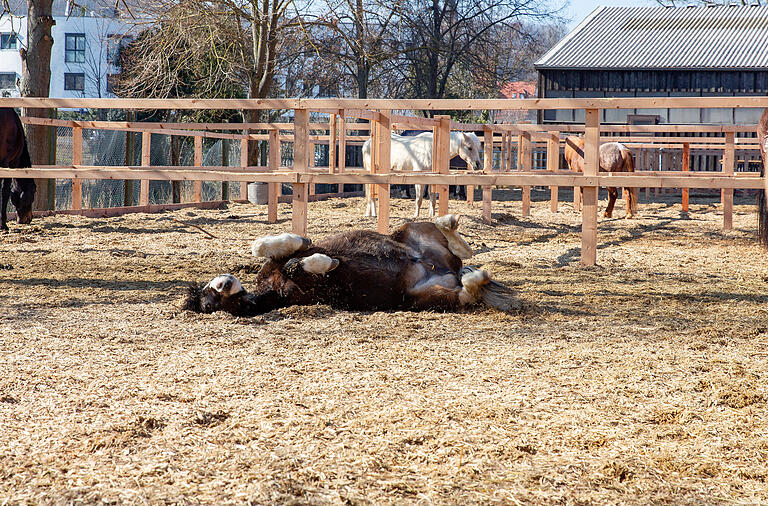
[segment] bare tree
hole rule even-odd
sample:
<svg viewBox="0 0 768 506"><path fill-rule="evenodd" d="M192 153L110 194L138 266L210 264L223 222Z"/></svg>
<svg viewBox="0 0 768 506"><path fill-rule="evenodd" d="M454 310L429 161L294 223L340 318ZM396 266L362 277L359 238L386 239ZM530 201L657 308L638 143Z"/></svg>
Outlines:
<svg viewBox="0 0 768 506"><path fill-rule="evenodd" d="M488 93L488 85L495 86L514 68L511 58L532 54L530 48L535 45L535 29L540 23L557 21L558 8L553 9L535 0L433 0L427 5L412 3L403 12L404 34L402 40L403 78L408 84L410 96L422 98L445 98L451 96L452 78L462 74L469 77L479 94Z"/></svg>

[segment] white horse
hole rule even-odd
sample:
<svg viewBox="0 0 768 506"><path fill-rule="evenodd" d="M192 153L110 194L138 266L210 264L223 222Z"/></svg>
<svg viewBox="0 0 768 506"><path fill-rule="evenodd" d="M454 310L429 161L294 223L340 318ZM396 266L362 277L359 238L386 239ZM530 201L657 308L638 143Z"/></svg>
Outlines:
<svg viewBox="0 0 768 506"><path fill-rule="evenodd" d="M391 134L391 148L390 152L391 170L399 172L421 172L432 171L433 132L426 132L415 136L402 136L395 134ZM472 170L480 170L480 156L481 146L479 138L473 133L461 132L451 132L450 137L450 158L460 156ZM376 203L370 190L371 185L366 185L366 216L376 216ZM371 172L371 138L363 144L363 159L364 167L367 172ZM423 199L423 185L416 184L416 204L414 217L418 217ZM436 197L435 193L430 191L430 217L435 216Z"/></svg>

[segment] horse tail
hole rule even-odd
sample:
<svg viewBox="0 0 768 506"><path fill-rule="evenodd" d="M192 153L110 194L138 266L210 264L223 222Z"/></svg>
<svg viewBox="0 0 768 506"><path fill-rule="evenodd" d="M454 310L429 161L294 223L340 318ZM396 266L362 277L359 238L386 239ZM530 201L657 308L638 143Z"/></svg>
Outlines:
<svg viewBox="0 0 768 506"><path fill-rule="evenodd" d="M764 249L768 249L768 208L766 200L766 193L765 189L760 189L757 196L758 218L758 242ZM764 158L760 171L761 178L765 178L765 160Z"/></svg>

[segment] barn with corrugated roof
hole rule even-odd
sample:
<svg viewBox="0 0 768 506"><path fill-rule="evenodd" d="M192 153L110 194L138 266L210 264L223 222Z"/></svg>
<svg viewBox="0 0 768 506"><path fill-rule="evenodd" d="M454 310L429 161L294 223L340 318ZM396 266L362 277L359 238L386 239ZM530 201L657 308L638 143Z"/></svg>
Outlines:
<svg viewBox="0 0 768 506"><path fill-rule="evenodd" d="M738 96L768 95L768 6L739 6L700 7L599 7L534 64L538 72L538 96L545 98ZM604 123L653 122L678 124L699 123L722 124L757 124L761 109L703 109L639 109L602 111ZM560 123L583 122L584 110L564 110L540 112L539 121Z"/></svg>

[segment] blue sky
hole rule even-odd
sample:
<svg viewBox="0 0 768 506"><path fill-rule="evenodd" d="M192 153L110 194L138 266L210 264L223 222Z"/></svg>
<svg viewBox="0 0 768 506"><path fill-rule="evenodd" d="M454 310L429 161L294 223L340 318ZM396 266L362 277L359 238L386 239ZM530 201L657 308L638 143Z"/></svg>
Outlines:
<svg viewBox="0 0 768 506"><path fill-rule="evenodd" d="M570 0L570 5L565 10L564 17L569 18L568 29L572 29L597 7L602 5L609 6L629 6L633 7L654 6L660 6L655 0Z"/></svg>

